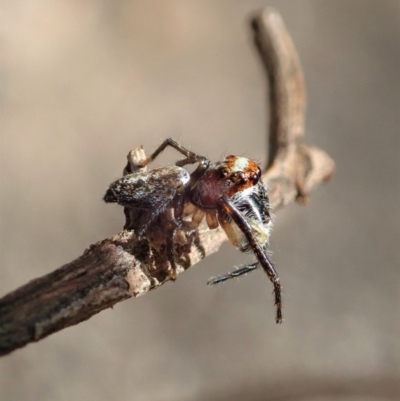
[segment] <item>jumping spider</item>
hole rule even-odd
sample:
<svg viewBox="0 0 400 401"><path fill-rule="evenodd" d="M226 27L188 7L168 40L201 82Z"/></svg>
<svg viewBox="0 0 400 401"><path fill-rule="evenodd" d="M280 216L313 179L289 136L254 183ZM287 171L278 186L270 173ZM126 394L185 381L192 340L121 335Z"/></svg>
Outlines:
<svg viewBox="0 0 400 401"><path fill-rule="evenodd" d="M152 155L140 163L140 167L145 167L151 162L169 145L186 157L178 161L175 166L157 168L147 172L140 171L128 174L111 184L104 197L104 201L117 203L125 207L126 215L130 216L124 228L135 230L138 236L146 235L155 220L169 211L173 215L168 218L176 228L196 229L205 217L209 228L214 229L220 225L233 245L243 252L253 251L258 261L222 276L211 279L207 282L211 285L248 273L261 265L274 287L276 311L276 323L282 323L281 287L279 277L268 255L268 242L272 224L266 187L261 180L261 170L255 162L244 157L228 156L222 161L213 164L206 157L197 155L168 137ZM190 174L183 166L197 163L197 168ZM184 218L187 215L191 215L191 223L189 228Z"/></svg>

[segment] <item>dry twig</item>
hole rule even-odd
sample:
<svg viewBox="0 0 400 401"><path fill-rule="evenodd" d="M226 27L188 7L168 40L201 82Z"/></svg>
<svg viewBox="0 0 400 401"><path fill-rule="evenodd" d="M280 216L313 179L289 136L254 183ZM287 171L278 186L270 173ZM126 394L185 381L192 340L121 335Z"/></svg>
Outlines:
<svg viewBox="0 0 400 401"><path fill-rule="evenodd" d="M124 231L91 246L79 258L44 276L32 281L0 299L0 355L4 355L31 342L38 341L55 332L88 319L96 313L130 297L142 295L168 281L170 268L168 260L161 254L149 251L149 245L145 240L136 238L133 232ZM293 44L278 13L269 9L257 14L252 22L256 44L259 50L268 74L271 111L269 158L268 168L263 178L270 188L271 205L275 210L295 200L305 201L310 189L329 178L334 172L334 162L321 150L304 144L304 122L305 92L301 67ZM226 237L221 228L211 231L201 226L199 233L206 255L216 252ZM202 258L195 249L189 253L190 265L195 264Z"/></svg>

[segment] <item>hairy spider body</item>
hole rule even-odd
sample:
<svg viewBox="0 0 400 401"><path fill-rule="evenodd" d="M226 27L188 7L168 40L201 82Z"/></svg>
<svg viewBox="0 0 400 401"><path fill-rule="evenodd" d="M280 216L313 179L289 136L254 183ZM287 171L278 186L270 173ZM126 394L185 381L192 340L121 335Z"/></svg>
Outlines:
<svg viewBox="0 0 400 401"><path fill-rule="evenodd" d="M205 217L210 230L221 226L232 244L243 252L252 251L259 262L244 266L233 272L208 280L211 285L242 275L255 269L261 265L273 284L274 288L276 311L276 323L282 323L281 287L279 277L268 255L267 247L272 224L266 187L261 181L261 170L255 162L244 157L228 156L222 161L212 164L206 157L197 155L171 139L166 139L150 157L140 163L140 167L144 167L156 158L167 146L171 146L186 157L171 167L165 167L144 172L128 174L111 184L104 198L105 202L114 202L124 206L127 211L131 210L135 220L130 213L130 223L124 226L128 229L134 229L140 235L146 234L151 224L154 232L155 220L165 215L166 209L173 210L173 217L169 219L175 227L172 232L175 238L175 229L188 228L184 217L191 215L191 228L196 228ZM190 175L182 166L197 163L197 167Z"/></svg>

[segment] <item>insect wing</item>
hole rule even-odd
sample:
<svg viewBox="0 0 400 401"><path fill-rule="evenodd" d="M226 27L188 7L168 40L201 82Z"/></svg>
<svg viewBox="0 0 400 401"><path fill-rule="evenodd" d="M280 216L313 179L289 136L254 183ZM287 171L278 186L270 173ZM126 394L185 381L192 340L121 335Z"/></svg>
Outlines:
<svg viewBox="0 0 400 401"><path fill-rule="evenodd" d="M155 169L148 172L136 172L125 176L111 184L104 198L105 202L114 202L127 207L138 209L146 209L161 208L171 202L177 192L183 188L190 180L190 175L185 169L175 166Z"/></svg>

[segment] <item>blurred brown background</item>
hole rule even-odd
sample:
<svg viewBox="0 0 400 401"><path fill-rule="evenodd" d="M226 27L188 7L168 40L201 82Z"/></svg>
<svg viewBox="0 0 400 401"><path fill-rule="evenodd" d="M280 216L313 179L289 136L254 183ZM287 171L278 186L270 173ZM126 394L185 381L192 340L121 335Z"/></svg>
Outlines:
<svg viewBox="0 0 400 401"><path fill-rule="evenodd" d="M250 259L226 243L218 254L213 255L171 283L144 297L122 303L82 323L0 359L0 400L145 400L262 400L359 401L396 400L400 398L400 212L400 136L400 0L284 1L240 0L120 1L2 0L1 244L0 295L79 256L88 245L120 230L123 223L122 209L100 202L108 183L120 176L128 149L143 144L149 153L168 135L216 161L225 152L243 155L266 162L266 83L247 23L251 13L265 6L275 6L281 13L297 47L304 68L308 90L307 141L326 150L338 163L335 179L315 191L307 208L293 205L277 213L272 245L273 256L284 286L285 324L276 326L270 285L262 270L213 289L206 286L206 280ZM171 150L160 161L165 163L177 157Z"/></svg>

